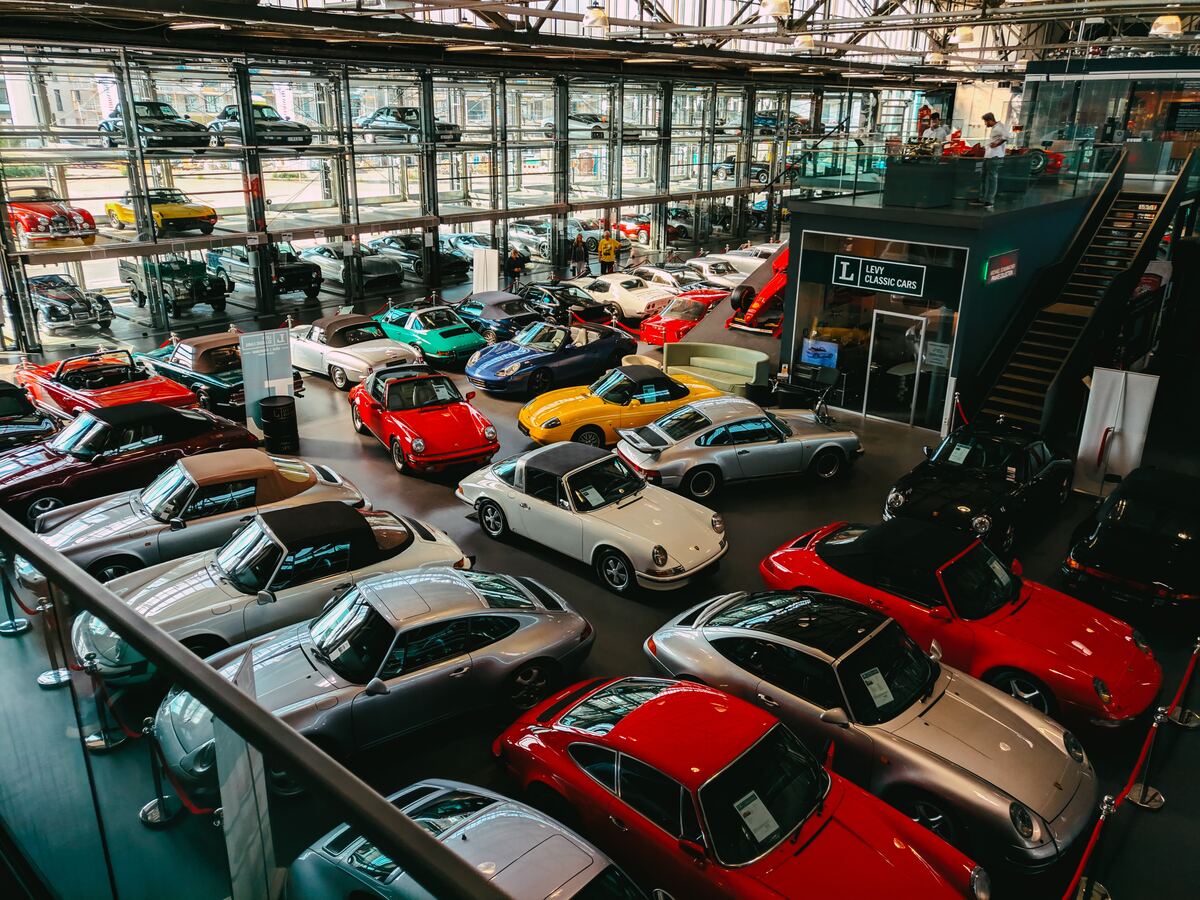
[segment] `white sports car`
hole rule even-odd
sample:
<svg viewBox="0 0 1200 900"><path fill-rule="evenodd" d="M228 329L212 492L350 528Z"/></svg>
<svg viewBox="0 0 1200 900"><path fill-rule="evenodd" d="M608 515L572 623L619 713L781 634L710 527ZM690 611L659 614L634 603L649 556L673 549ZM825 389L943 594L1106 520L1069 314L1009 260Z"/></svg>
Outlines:
<svg viewBox="0 0 1200 900"><path fill-rule="evenodd" d="M674 297L674 292L663 287L650 285L644 280L636 276L622 273L612 273L597 277L587 276L566 282L577 286L588 292L591 297L622 318L631 319L641 319L661 311Z"/></svg>
<svg viewBox="0 0 1200 900"><path fill-rule="evenodd" d="M292 363L297 369L327 374L339 390L349 390L352 385L365 379L373 370L393 365L425 362L419 349L388 338L379 323L368 317L354 314L339 314L318 319L310 325L302 325L291 328L290 342Z"/></svg>
<svg viewBox="0 0 1200 900"><path fill-rule="evenodd" d="M720 261L725 261L744 275L748 276L757 270L760 266L774 255L784 245L777 243L763 243L744 249L731 250L727 252L718 254L709 254L705 259Z"/></svg>
<svg viewBox="0 0 1200 900"><path fill-rule="evenodd" d="M363 512L336 500L258 514L222 547L152 566L110 581L107 585L122 601L203 658L237 643L316 616L333 598L369 575L433 566L470 567L470 562L447 534L429 525L387 512ZM74 620L71 646L81 662L93 654L102 678L129 683L147 680L153 671L149 662L97 617L85 612Z"/></svg>
<svg viewBox="0 0 1200 900"><path fill-rule="evenodd" d="M628 594L637 586L658 590L678 589L715 565L728 549L722 517L702 505L645 482L628 463L606 450L566 441L528 452L481 469L465 478L455 491L459 499L476 509L481 529L495 540L513 532L593 566L602 583L615 593Z"/></svg>
<svg viewBox="0 0 1200 900"><path fill-rule="evenodd" d="M729 288L737 287L746 279L747 273L742 272L729 261L721 257L703 256L687 260L685 265L693 270L705 280L713 284Z"/></svg>

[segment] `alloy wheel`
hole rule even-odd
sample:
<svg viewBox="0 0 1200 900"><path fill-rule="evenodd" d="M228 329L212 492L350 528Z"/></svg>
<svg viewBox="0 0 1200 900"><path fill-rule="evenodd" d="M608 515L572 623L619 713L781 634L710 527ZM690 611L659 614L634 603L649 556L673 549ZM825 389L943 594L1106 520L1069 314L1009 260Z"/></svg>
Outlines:
<svg viewBox="0 0 1200 900"><path fill-rule="evenodd" d="M826 480L836 477L839 473L841 469L841 460L836 451L827 450L818 454L813 462L814 470L819 478Z"/></svg>
<svg viewBox="0 0 1200 900"><path fill-rule="evenodd" d="M708 469L702 469L693 472L690 476L688 484L688 492L694 499L704 499L709 497L717 490L717 478L714 472Z"/></svg>
<svg viewBox="0 0 1200 900"><path fill-rule="evenodd" d="M358 433L363 434L368 433L362 421L356 405L351 405L351 418L353 427Z"/></svg>
<svg viewBox="0 0 1200 900"><path fill-rule="evenodd" d="M391 445L391 454L394 467L400 473L404 474L407 470L407 462L402 447L398 441L393 441Z"/></svg>
<svg viewBox="0 0 1200 900"><path fill-rule="evenodd" d="M94 573L95 578L99 581L103 583L133 572L133 567L127 563L118 561L114 561L105 564L97 568Z"/></svg>
<svg viewBox="0 0 1200 900"><path fill-rule="evenodd" d="M36 522L37 518L41 515L59 508L63 505L62 501L54 497L42 497L33 501L28 508L27 517L31 525Z"/></svg>
<svg viewBox="0 0 1200 900"><path fill-rule="evenodd" d="M632 575L628 562L622 557L614 553L608 553L602 560L600 566L600 573L602 578L609 587L620 593L627 591L631 584Z"/></svg>
<svg viewBox="0 0 1200 900"><path fill-rule="evenodd" d="M573 441L589 446L598 447L602 446L603 442L603 436L599 429L590 426L579 429L573 437Z"/></svg>
<svg viewBox="0 0 1200 900"><path fill-rule="evenodd" d="M330 377L333 384L338 390L346 390L349 386L349 381L348 377L343 369L333 365L330 369Z"/></svg>
<svg viewBox="0 0 1200 900"><path fill-rule="evenodd" d="M549 674L543 666L535 663L524 667L513 676L510 697L511 704L522 711L533 707L545 697L549 687Z"/></svg>
<svg viewBox="0 0 1200 900"><path fill-rule="evenodd" d="M1049 705L1043 689L1028 679L1014 673L1003 680L1001 687L1012 696L1045 714L1049 714Z"/></svg>
<svg viewBox="0 0 1200 900"><path fill-rule="evenodd" d="M497 343L498 337L495 331L491 329L489 329L483 332L482 336L489 346Z"/></svg>
<svg viewBox="0 0 1200 900"><path fill-rule="evenodd" d="M953 844L957 836L954 823L943 809L935 802L926 798L917 798L910 805L910 816L913 821L937 835L947 842Z"/></svg>
<svg viewBox="0 0 1200 900"><path fill-rule="evenodd" d="M503 513L499 506L490 501L486 501L479 506L479 520L482 528L490 537L498 538L503 535L507 527Z"/></svg>

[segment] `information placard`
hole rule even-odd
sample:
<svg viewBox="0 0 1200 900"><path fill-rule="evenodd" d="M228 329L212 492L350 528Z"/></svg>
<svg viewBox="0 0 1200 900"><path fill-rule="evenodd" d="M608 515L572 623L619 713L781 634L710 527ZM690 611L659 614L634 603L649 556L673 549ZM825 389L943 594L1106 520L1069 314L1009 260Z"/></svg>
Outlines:
<svg viewBox="0 0 1200 900"><path fill-rule="evenodd" d="M926 266L839 254L834 256L831 283L871 291L876 291L918 297L923 297L926 270Z"/></svg>

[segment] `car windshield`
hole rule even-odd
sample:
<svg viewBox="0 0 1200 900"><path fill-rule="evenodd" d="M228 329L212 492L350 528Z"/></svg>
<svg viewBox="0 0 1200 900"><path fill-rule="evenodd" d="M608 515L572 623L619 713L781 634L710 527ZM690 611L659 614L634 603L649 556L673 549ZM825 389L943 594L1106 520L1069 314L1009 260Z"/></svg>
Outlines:
<svg viewBox="0 0 1200 900"><path fill-rule="evenodd" d="M589 387L589 391L595 396L606 402L620 405L624 405L628 403L637 387L636 383L619 369L613 369L595 382Z"/></svg>
<svg viewBox="0 0 1200 900"><path fill-rule="evenodd" d="M645 486L644 481L620 457L612 457L591 465L569 476L566 481L567 487L576 508L583 512L593 511L608 505L637 495Z"/></svg>
<svg viewBox="0 0 1200 900"><path fill-rule="evenodd" d="M433 329L453 326L461 324L461 320L454 311L446 308L437 308L421 314L418 318L421 326L426 329Z"/></svg>
<svg viewBox="0 0 1200 900"><path fill-rule="evenodd" d="M15 189L10 192L10 198L15 201L39 201L44 202L57 201L61 200L52 188L45 186L39 186L35 187Z"/></svg>
<svg viewBox="0 0 1200 900"><path fill-rule="evenodd" d="M948 435L930 458L935 465L964 470L974 470L980 473L1000 473L1019 450L1018 446L1010 441L984 434L959 433Z"/></svg>
<svg viewBox="0 0 1200 900"><path fill-rule="evenodd" d="M694 322L698 322L707 313L707 305L703 302L688 298L676 298L660 313L662 317Z"/></svg>
<svg viewBox="0 0 1200 900"><path fill-rule="evenodd" d="M941 571L941 579L957 614L964 620L974 620L984 618L1003 606L1018 599L1022 580L1011 573L1008 567L980 541Z"/></svg>
<svg viewBox="0 0 1200 900"><path fill-rule="evenodd" d="M195 366L195 370L215 374L241 369L240 348L237 344L228 346L213 348L204 352L199 365Z"/></svg>
<svg viewBox="0 0 1200 900"><path fill-rule="evenodd" d="M52 275L39 276L30 280L40 287L47 288L55 288L76 287L73 281L70 277L59 274L50 274Z"/></svg>
<svg viewBox="0 0 1200 900"><path fill-rule="evenodd" d="M267 121L282 121L283 117L273 107L256 105L253 108L253 114L255 119Z"/></svg>
<svg viewBox="0 0 1200 900"><path fill-rule="evenodd" d="M653 424L656 429L675 441L680 441L712 424L710 419L697 409L691 406L684 406L670 412L656 420Z"/></svg>
<svg viewBox="0 0 1200 900"><path fill-rule="evenodd" d="M467 234L454 236L453 241L458 244L463 245L476 246L484 248L489 248L492 246L490 237L481 235Z"/></svg>
<svg viewBox="0 0 1200 900"><path fill-rule="evenodd" d="M567 329L543 323L534 323L523 330L514 340L517 345L540 351L551 352L558 350L566 344L568 337Z"/></svg>
<svg viewBox="0 0 1200 900"><path fill-rule="evenodd" d="M764 410L765 414L775 426L785 435L790 436L794 434L792 427L783 419L771 412Z"/></svg>
<svg viewBox="0 0 1200 900"><path fill-rule="evenodd" d="M255 594L266 587L277 568L284 550L278 545L259 519L255 519L233 537L217 552L215 563L218 569L242 594Z"/></svg>
<svg viewBox="0 0 1200 900"><path fill-rule="evenodd" d="M731 264L723 261L715 261L709 264L709 271L715 274L721 275L734 273L736 270Z"/></svg>
<svg viewBox="0 0 1200 900"><path fill-rule="evenodd" d="M838 664L837 673L855 720L864 725L874 725L891 720L910 707L929 691L940 670L939 665L927 657L894 620Z"/></svg>
<svg viewBox="0 0 1200 900"><path fill-rule="evenodd" d="M328 345L335 348L346 347L354 344L386 338L386 334L377 322L363 323L341 329L333 333L328 341Z"/></svg>
<svg viewBox="0 0 1200 900"><path fill-rule="evenodd" d="M59 452L69 454L81 459L91 459L104 449L110 430L107 424L86 413L77 417L64 429L56 435L50 443L50 447Z"/></svg>
<svg viewBox="0 0 1200 900"><path fill-rule="evenodd" d="M137 102L134 104L136 116L144 118L178 118L178 114L169 104L153 102Z"/></svg>
<svg viewBox="0 0 1200 900"><path fill-rule="evenodd" d="M586 291L579 287L572 285L560 285L556 291L556 296L562 300L584 305L596 305L596 301Z"/></svg>
<svg viewBox="0 0 1200 900"><path fill-rule="evenodd" d="M700 789L699 798L714 853L722 864L734 866L745 865L769 852L800 827L828 788L828 775L786 727L778 724L752 747Z"/></svg>
<svg viewBox="0 0 1200 900"><path fill-rule="evenodd" d="M336 600L322 614L312 621L309 631L318 658L346 680L358 684L365 684L376 675L395 638L395 628L377 612L358 588L354 586Z"/></svg>
<svg viewBox="0 0 1200 900"><path fill-rule="evenodd" d="M453 383L447 376L436 375L428 377L414 378L393 382L387 387L386 406L389 411L402 411L459 402L463 399Z"/></svg>
<svg viewBox="0 0 1200 900"><path fill-rule="evenodd" d="M149 201L152 205L157 204L180 203L185 203L189 202L187 196L178 190L172 189L154 189L148 192Z"/></svg>
<svg viewBox="0 0 1200 900"><path fill-rule="evenodd" d="M161 522L167 522L180 514L195 485L181 466L177 464L167 469L153 481L140 493L139 498L151 516Z"/></svg>

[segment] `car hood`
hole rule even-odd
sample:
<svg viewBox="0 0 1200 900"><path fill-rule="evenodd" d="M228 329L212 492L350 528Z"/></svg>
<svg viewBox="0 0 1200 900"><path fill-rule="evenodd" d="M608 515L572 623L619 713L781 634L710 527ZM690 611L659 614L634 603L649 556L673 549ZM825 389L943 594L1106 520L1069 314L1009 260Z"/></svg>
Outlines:
<svg viewBox="0 0 1200 900"><path fill-rule="evenodd" d="M160 128L171 130L204 131L205 127L197 122L179 117L151 117L139 116L137 120L140 126L150 125Z"/></svg>
<svg viewBox="0 0 1200 900"><path fill-rule="evenodd" d="M373 367L383 364L401 361L406 362L414 362L418 360L411 348L402 346L387 337L375 340L358 343L348 347L331 349L330 355L341 354L360 359L365 363Z"/></svg>
<svg viewBox="0 0 1200 900"><path fill-rule="evenodd" d="M928 702L913 707L911 713L879 727L898 737L997 787L1050 822L1058 816L1073 796L1085 770L1067 755L1063 742L1048 724L1045 732L1011 708L1011 701L992 688L943 666L940 680Z"/></svg>
<svg viewBox="0 0 1200 900"><path fill-rule="evenodd" d="M551 391L526 403L527 417L530 424L539 427L552 418L574 417L592 412L599 412L607 407L616 413L618 406L606 404L603 400L591 393L590 388L574 386Z"/></svg>
<svg viewBox="0 0 1200 900"><path fill-rule="evenodd" d="M482 374L489 374L494 371L516 362L528 362L538 358L551 356L547 352L521 346L513 342L505 341L481 349L479 358L474 365L470 367L472 371Z"/></svg>
<svg viewBox="0 0 1200 900"><path fill-rule="evenodd" d="M69 219L74 214L80 215L86 222L88 214L82 210L73 208L65 203L59 202L11 201L9 205L14 212L26 211L47 217L62 216Z"/></svg>
<svg viewBox="0 0 1200 900"><path fill-rule="evenodd" d="M38 440L48 438L56 432L56 425L49 417L36 413L29 415L6 420L0 423L0 451L6 450Z"/></svg>
<svg viewBox="0 0 1200 900"><path fill-rule="evenodd" d="M404 412L402 421L414 435L424 440L426 445L425 455L451 453L478 447L487 443L482 436L483 425L478 422L477 415L466 402L461 402Z"/></svg>
<svg viewBox="0 0 1200 900"><path fill-rule="evenodd" d="M11 490L24 483L36 480L46 479L57 482L70 470L85 467L89 464L68 454L60 453L50 449L47 443L39 442L11 449L0 455L0 491Z"/></svg>
<svg viewBox="0 0 1200 900"><path fill-rule="evenodd" d="M82 390L79 392L103 406L110 407L136 402L148 401L171 405L187 399L196 402L195 395L186 387L163 377L158 376L151 378L103 388L99 390Z"/></svg>
<svg viewBox="0 0 1200 900"><path fill-rule="evenodd" d="M1115 531L1103 526L1095 537L1077 544L1072 554L1080 564L1096 567L1107 573L1146 585L1161 583L1176 592L1200 593L1200 551L1193 546L1194 540L1184 544L1169 540L1165 536L1132 529Z"/></svg>
<svg viewBox="0 0 1200 900"><path fill-rule="evenodd" d="M666 548L672 565L681 565L690 568L712 558L718 548L723 537L714 531L711 524L712 512L705 507L658 487L647 485L641 492L619 503L614 503L586 515L607 525Z"/></svg>
<svg viewBox="0 0 1200 900"><path fill-rule="evenodd" d="M993 478L976 475L968 471L923 463L896 483L896 489L905 494L905 501L898 514L916 518L937 519L954 524L968 525L973 517L994 511L1016 485L1001 478Z"/></svg>
<svg viewBox="0 0 1200 900"><path fill-rule="evenodd" d="M361 256L360 261L364 275L377 275L382 276L400 274L403 270L397 260L380 256ZM335 264L339 262L338 260L328 260L326 261Z"/></svg>
<svg viewBox="0 0 1200 900"><path fill-rule="evenodd" d="M234 599L247 599L231 585L219 578L213 562L217 551L207 551L137 571L113 580L108 586L133 610L152 622L160 625L176 617L219 604L227 604Z"/></svg>
<svg viewBox="0 0 1200 900"><path fill-rule="evenodd" d="M198 203L162 203L152 205L152 212L164 218L169 218L210 215L216 214L210 206Z"/></svg>
<svg viewBox="0 0 1200 900"><path fill-rule="evenodd" d="M311 130L301 123L288 121L275 121L255 120L255 130L259 133L268 133L272 132L283 133L307 133Z"/></svg>
<svg viewBox="0 0 1200 900"><path fill-rule="evenodd" d="M87 305L88 300L82 291L76 288L40 288L35 290L33 294L34 298L70 306L74 304Z"/></svg>
<svg viewBox="0 0 1200 900"><path fill-rule="evenodd" d="M161 525L143 511L144 507L136 500L137 492L129 492L64 508L49 515L54 517L42 522L41 539L51 547L61 551L96 541L110 540L117 534L123 542L135 539L156 530Z"/></svg>

